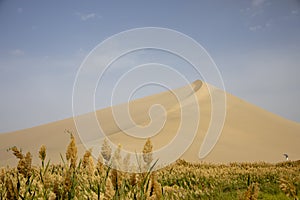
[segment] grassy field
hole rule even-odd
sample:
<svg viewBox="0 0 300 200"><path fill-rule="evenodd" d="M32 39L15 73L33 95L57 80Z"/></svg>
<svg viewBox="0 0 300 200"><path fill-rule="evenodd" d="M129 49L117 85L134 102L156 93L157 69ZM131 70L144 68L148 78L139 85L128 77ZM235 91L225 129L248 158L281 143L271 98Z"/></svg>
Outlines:
<svg viewBox="0 0 300 200"><path fill-rule="evenodd" d="M62 157L62 164L54 165L46 161L46 147L42 146L39 152L41 162L40 166L32 166L32 157L30 152L23 153L16 146L9 149L19 161L17 167L8 167L0 169L0 199L120 199L238 199L245 199L249 200L262 199L299 199L300 187L300 161L290 161L276 164L260 163L232 163L227 165L202 163L194 164L179 160L173 164L157 171L153 171L154 164L152 156L152 145L150 140L147 140L143 150L143 156L141 161L144 167L148 167L148 173L125 173L102 164L102 160L112 165L121 164L131 168L128 158L121 158L119 148L116 152L112 152L110 147L104 142L99 160L95 163L91 155L91 151L87 151L81 159L77 158L77 149L74 137L71 134L71 141L67 148L66 155Z"/></svg>

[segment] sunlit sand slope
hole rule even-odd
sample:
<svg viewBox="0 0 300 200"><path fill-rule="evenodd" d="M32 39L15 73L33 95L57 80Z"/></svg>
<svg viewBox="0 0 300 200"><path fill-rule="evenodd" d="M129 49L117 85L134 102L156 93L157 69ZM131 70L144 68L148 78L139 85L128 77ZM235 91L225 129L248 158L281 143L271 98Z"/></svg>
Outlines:
<svg viewBox="0 0 300 200"><path fill-rule="evenodd" d="M211 122L211 113L212 109L211 96L221 94L224 92L200 81L196 81L184 87L135 100L125 104L114 106L115 117L122 122L117 124L111 107L96 111L97 119L104 133L116 144L122 144L123 148L133 152L141 150L145 141L144 137L151 133L152 130L157 132L151 139L154 146L155 150L162 148L174 138L181 125L183 117L192 123L196 116L200 118L197 121L196 135L191 145L183 154L181 158L193 162L205 161L210 162L226 162L255 161L278 162L284 160L283 153L287 153L292 161L300 159L300 124L285 119L242 100L230 94L226 94L226 117L223 129L217 143L211 152L203 159L199 159L199 151ZM25 152L30 151L34 157L34 162L37 162L37 154L39 147L44 143L47 147L48 157L53 162L61 162L60 154L65 155L65 150L69 140L69 135L64 133L64 129L73 130L77 140L79 149L79 156L82 155L85 149L76 130L73 118L67 119L44 125L4 134L0 134L0 166L15 164L17 162L11 152L7 152L8 148L14 146L20 147ZM95 113L90 113L78 117L81 121L85 121L86 125L84 128L78 127L81 136L88 135L89 142L101 145L101 138L99 138L99 126L93 126L91 119L94 119ZM152 124L164 125L159 130L154 125L154 129L148 128ZM128 107L133 124L125 115ZM140 138L135 138L127 134L135 131ZM191 123L190 130L188 127L185 134L191 134L193 126Z"/></svg>

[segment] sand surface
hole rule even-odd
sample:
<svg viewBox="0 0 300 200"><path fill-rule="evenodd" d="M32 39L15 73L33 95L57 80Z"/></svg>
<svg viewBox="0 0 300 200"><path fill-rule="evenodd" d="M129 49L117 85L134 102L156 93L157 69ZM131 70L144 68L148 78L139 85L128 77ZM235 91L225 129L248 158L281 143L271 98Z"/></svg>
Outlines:
<svg viewBox="0 0 300 200"><path fill-rule="evenodd" d="M207 161L205 162L223 163L247 161L251 162L255 161L276 162L284 161L283 153L288 153L290 160L300 160L300 124L285 119L229 94L225 93L226 97L226 119L219 140L210 153L203 159L199 159L199 150L209 127L212 123L211 118L212 105L211 100L212 95L221 96L224 92L200 81L196 81L189 85L184 87L135 100L125 104L115 106L114 111L122 122L118 125L114 120L112 108L106 108L93 113L82 115L77 118L77 130L73 118L63 120L31 128L9 133L0 134L0 166L11 165L16 165L17 161L11 152L6 152L8 148L14 146L21 148L23 152L30 151L33 155L33 162L38 163L38 150L42 144L46 145L48 159L55 163L61 162L60 153L64 156L70 137L63 131L67 130L73 130L78 144L79 157L84 153L85 148L80 139L82 137L96 145L101 146L102 137L99 133L101 127L104 134L108 136L113 143L122 144L124 149L133 152L142 150L145 139L141 138L157 130L157 134L151 138L155 150L162 148L174 138L182 123L182 117L191 121L190 127L186 128L186 134L191 134L193 127L193 119L199 118L196 131L196 135L190 147L180 157L188 161L195 162ZM138 139L123 132L127 131L141 135ZM129 111L134 124L126 117L127 107ZM147 128L150 122L158 126L163 125L158 131L156 126ZM95 119L98 119L99 126L95 126ZM197 109L201 110L197 117ZM163 109L156 105L162 105Z"/></svg>

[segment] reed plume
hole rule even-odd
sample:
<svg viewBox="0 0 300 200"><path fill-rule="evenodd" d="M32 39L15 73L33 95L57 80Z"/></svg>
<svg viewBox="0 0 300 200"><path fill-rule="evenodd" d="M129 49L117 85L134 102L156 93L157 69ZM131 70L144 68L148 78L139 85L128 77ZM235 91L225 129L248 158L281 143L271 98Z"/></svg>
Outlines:
<svg viewBox="0 0 300 200"><path fill-rule="evenodd" d="M148 138L145 144L142 152L143 154L143 159L146 164L147 168L149 168L151 164L152 160L153 162L153 157L152 152L153 146L150 139Z"/></svg>
<svg viewBox="0 0 300 200"><path fill-rule="evenodd" d="M122 160L121 152L122 146L119 144L117 149L114 152L112 160L112 167L118 170L122 169L121 168Z"/></svg>
<svg viewBox="0 0 300 200"><path fill-rule="evenodd" d="M40 147L39 154L39 158L40 158L42 162L42 166L44 169L44 163L46 156L46 147L47 146L43 145Z"/></svg>
<svg viewBox="0 0 300 200"><path fill-rule="evenodd" d="M103 159L101 155L100 154L97 160L96 169L99 175L101 176L104 172Z"/></svg>
<svg viewBox="0 0 300 200"><path fill-rule="evenodd" d="M90 176L92 176L94 172L94 163L91 152L92 152L92 149L88 150L87 150L84 155L83 157L82 164L82 168L86 169L86 170Z"/></svg>
<svg viewBox="0 0 300 200"><path fill-rule="evenodd" d="M25 177L30 177L32 169L31 170L32 157L30 152L27 152L25 156L23 155L21 149L20 151L17 147L13 147L9 149L14 152L13 153L19 160L17 168L19 173L23 175Z"/></svg>
<svg viewBox="0 0 300 200"><path fill-rule="evenodd" d="M111 158L112 150L108 143L107 139L105 137L103 144L101 148L101 154L104 159L105 159L106 163L107 163L109 162Z"/></svg>
<svg viewBox="0 0 300 200"><path fill-rule="evenodd" d="M25 156L21 153L23 152L20 150L15 146L9 149L12 151L13 151L13 154L19 159L21 159Z"/></svg>
<svg viewBox="0 0 300 200"><path fill-rule="evenodd" d="M112 182L110 178L108 177L106 180L105 190L104 199L105 200L109 200L113 199L113 198L115 194L114 188Z"/></svg>
<svg viewBox="0 0 300 200"><path fill-rule="evenodd" d="M93 150L90 149L88 150L86 150L84 156L83 154L82 166L83 168L87 168L89 164L89 159L91 156L91 151Z"/></svg>
<svg viewBox="0 0 300 200"><path fill-rule="evenodd" d="M70 168L74 169L76 168L77 154L77 148L75 139L73 135L70 131L65 131L70 134L71 140L71 141L68 146L67 149L66 154L66 158L68 162L69 160L70 164Z"/></svg>
<svg viewBox="0 0 300 200"><path fill-rule="evenodd" d="M151 178L153 186L153 191L157 199L161 199L162 197L162 189L161 185L158 181L157 178L157 174L156 172L152 172Z"/></svg>

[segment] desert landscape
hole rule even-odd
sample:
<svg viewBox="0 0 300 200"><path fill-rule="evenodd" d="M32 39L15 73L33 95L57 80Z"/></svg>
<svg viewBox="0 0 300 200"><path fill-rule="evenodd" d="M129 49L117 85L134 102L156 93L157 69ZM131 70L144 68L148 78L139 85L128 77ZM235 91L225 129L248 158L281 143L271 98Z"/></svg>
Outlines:
<svg viewBox="0 0 300 200"><path fill-rule="evenodd" d="M0 4L0 166L0 200L87 200L175 200L179 199L194 200L300 200L300 78L300 4L300 0L194 1L74 1L2 0Z"/></svg>
<svg viewBox="0 0 300 200"><path fill-rule="evenodd" d="M217 143L208 156L200 160L198 154L205 135L209 126L211 118L211 95L215 94L209 94L208 86L215 93L220 93L224 92L198 80L191 84L191 87L195 89L193 94L187 94L185 99L179 102L172 91L168 91L132 101L127 104L118 105L118 107L129 107L130 113L132 118L137 125L144 125L150 123L149 111L150 107L155 104L162 105L166 110L166 121L163 127L158 134L151 138L154 145L154 150L162 147L168 143L174 136L180 124L180 106L190 108L192 113L195 105L189 103L189 98L196 97L200 111L200 120L196 135L191 146L188 149L180 158L190 162L207 162L218 163L241 162L256 162L261 161L274 163L286 160L283 154L288 154L290 160L300 160L299 134L300 130L300 124L285 119L262 109L230 94L226 94L227 99L226 106L226 117L223 129ZM0 162L1 166L17 164L11 153L6 150L13 146L17 146L24 151L37 152L41 145L46 145L48 149L48 154L53 163L60 163L60 153L64 152L69 139L69 135L64 133L67 130L72 130L76 139L79 150L79 155L83 155L85 149L78 136L73 118L67 119L36 127L0 135ZM123 148L133 152L141 150L145 142L145 139L131 137L120 130L113 117L112 108L107 108L96 111L97 118L102 129L109 139L116 145L122 144ZM99 147L102 143L97 130L88 129L90 135L94 136L93 142L99 140ZM175 92L179 92L184 95L189 91L189 85L181 88L176 89ZM84 117L88 118L95 113L90 113L79 117ZM161 116L154 116L159 120ZM38 157L35 153L33 157Z"/></svg>
<svg viewBox="0 0 300 200"><path fill-rule="evenodd" d="M154 105L161 105L165 108L164 116L166 120L162 129L154 136L150 138L135 138L126 134L115 122L112 107L96 111L96 115L102 129L109 140L116 145L121 144L113 153L110 146L105 146L103 138L99 138L98 130L92 128L84 129L89 131L92 143L100 147L90 150L86 149L78 134L73 117L63 120L44 125L0 135L0 163L2 167L2 180L0 192L1 199L17 193L20 197L27 198L43 197L51 199L61 199L78 197L96 199L202 199L285 199L291 197L297 199L299 194L299 167L300 151L299 140L300 124L290 121L271 113L201 81L197 80L190 84L173 90L160 93L115 106L119 109L129 108L131 116L137 126L144 127L151 122L148 110ZM200 109L200 118L196 135L191 145L176 162L156 171L155 167L158 157L153 157L152 152L162 147L171 141L180 125L181 115L181 109L186 108L192 117L195 107L191 98L195 98ZM199 150L211 121L211 95L226 94L226 118L220 138L210 153L203 159L199 159ZM146 172L121 172L114 164L131 166L121 154L119 148L134 152L142 152L143 157L142 166L146 167ZM78 117L87 120L95 113L89 113ZM23 188L16 189L14 184L21 184ZM163 116L155 116L153 120L161 120ZM179 101L175 94L180 94L183 98ZM34 184L43 189L33 189ZM146 159L144 155L150 155L150 161ZM129 181L133 179L138 182L134 184ZM98 157L93 157L95 149ZM127 130L135 128L128 125ZM16 173L16 168L19 175L10 176ZM288 154L288 162L284 154ZM48 179L48 185L43 180ZM79 192L74 188L80 188Z"/></svg>

